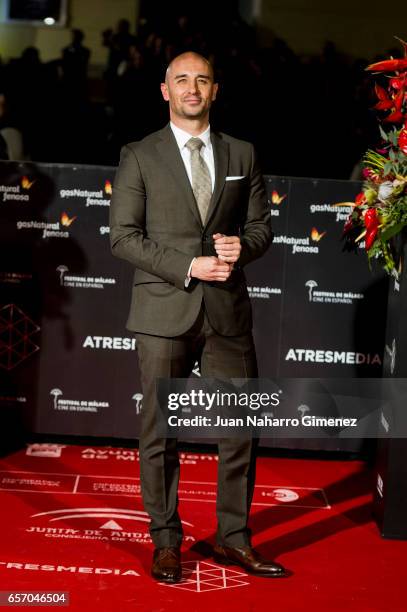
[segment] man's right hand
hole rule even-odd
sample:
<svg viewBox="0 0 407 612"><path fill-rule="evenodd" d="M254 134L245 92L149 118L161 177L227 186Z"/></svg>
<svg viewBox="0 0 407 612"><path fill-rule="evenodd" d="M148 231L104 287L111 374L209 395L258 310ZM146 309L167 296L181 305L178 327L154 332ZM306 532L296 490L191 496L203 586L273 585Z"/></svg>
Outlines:
<svg viewBox="0 0 407 612"><path fill-rule="evenodd" d="M225 282L229 277L233 268L233 264L229 264L220 260L216 257L212 256L201 256L194 259L190 273L192 278L197 278L204 281L212 281Z"/></svg>

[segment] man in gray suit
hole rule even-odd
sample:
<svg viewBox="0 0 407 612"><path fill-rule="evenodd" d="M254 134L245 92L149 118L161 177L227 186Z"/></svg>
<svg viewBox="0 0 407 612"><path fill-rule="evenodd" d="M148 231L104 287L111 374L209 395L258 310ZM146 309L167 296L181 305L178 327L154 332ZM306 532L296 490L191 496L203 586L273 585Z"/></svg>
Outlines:
<svg viewBox="0 0 407 612"><path fill-rule="evenodd" d="M202 376L252 378L257 376L256 356L252 336L251 308L243 270L244 266L262 255L271 244L272 234L263 179L251 144L209 130L209 110L218 90L211 65L200 55L189 52L176 57L168 67L165 82L161 86L162 95L169 104L170 122L165 128L123 148L111 199L111 245L113 254L136 266L127 328L135 332L144 395L139 449L142 494L144 505L151 519L150 530L154 546L152 574L159 581L176 582L181 579L180 547L182 540L182 528L178 510L179 459L175 440L159 438L155 432L156 408L155 378L188 377L196 361L200 361ZM248 519L254 485L255 465L255 440L223 439L219 441L218 491L216 510L218 522L215 558L219 563L239 565L255 575L274 577L286 575L284 568L277 563L265 560L251 547Z"/></svg>

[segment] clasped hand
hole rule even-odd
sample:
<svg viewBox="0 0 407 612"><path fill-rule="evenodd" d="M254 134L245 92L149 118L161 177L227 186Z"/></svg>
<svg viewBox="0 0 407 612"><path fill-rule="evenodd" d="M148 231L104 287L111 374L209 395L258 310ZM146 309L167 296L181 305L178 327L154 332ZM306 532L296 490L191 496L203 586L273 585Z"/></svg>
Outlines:
<svg viewBox="0 0 407 612"><path fill-rule="evenodd" d="M237 236L226 236L219 233L213 234L214 246L217 256L203 256L195 258L191 270L191 277L197 278L204 281L216 281L223 282L227 280L232 272L234 263L239 259L241 248L240 238Z"/></svg>

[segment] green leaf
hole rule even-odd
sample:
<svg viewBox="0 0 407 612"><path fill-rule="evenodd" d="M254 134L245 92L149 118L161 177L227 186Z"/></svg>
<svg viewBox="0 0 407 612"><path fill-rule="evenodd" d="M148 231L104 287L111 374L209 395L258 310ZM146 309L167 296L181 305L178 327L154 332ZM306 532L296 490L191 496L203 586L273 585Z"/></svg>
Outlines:
<svg viewBox="0 0 407 612"><path fill-rule="evenodd" d="M383 168L383 172L385 176L389 174L390 173L392 168L392 165L391 161L385 163Z"/></svg>
<svg viewBox="0 0 407 612"><path fill-rule="evenodd" d="M388 141L388 135L384 130L380 124L379 127L380 134L383 140L386 142Z"/></svg>
<svg viewBox="0 0 407 612"><path fill-rule="evenodd" d="M383 242L387 242L390 238L399 233L407 224L406 222L402 223L399 223L391 226L381 232L381 239Z"/></svg>

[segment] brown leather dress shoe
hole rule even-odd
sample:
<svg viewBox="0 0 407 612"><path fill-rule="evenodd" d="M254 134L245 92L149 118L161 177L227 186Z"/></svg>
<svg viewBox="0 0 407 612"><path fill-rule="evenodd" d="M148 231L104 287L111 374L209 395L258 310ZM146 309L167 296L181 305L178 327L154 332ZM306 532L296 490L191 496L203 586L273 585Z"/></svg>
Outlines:
<svg viewBox="0 0 407 612"><path fill-rule="evenodd" d="M225 565L238 565L248 572L257 576L268 577L284 577L288 575L284 567L277 563L262 558L260 554L249 546L235 547L231 547L216 545L214 548L214 559L217 563Z"/></svg>
<svg viewBox="0 0 407 612"><path fill-rule="evenodd" d="M172 583L180 582L182 575L180 558L180 549L176 547L163 547L161 548L155 548L153 555L153 560L151 572L152 577L161 582Z"/></svg>

